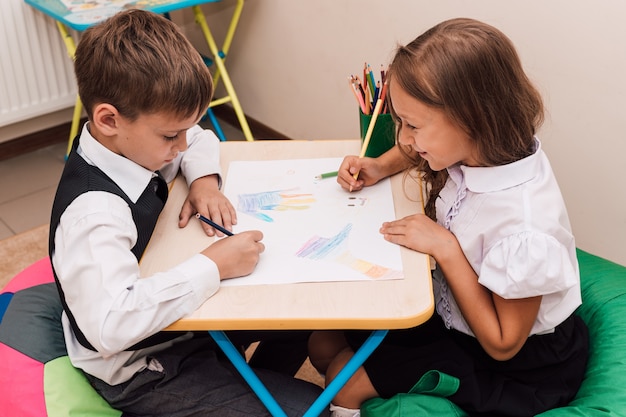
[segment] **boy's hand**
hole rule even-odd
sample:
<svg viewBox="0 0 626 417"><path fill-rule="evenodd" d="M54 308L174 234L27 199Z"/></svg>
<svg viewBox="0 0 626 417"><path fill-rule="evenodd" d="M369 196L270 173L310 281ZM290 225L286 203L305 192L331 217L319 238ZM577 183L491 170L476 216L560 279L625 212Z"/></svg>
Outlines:
<svg viewBox="0 0 626 417"><path fill-rule="evenodd" d="M254 269L259 261L260 255L265 249L264 244L260 242L263 237L262 231L252 230L239 233L235 235L216 241L200 253L214 261L218 268L221 280L249 275Z"/></svg>
<svg viewBox="0 0 626 417"><path fill-rule="evenodd" d="M191 185L188 196L183 204L179 217L179 227L186 227L191 217L198 213L223 226L228 230L232 230L232 226L237 223L236 211L230 202L218 188L218 180L216 175L211 175L196 179ZM205 232L209 236L213 236L216 234L221 237L223 233L217 231L207 224L202 222L202 226Z"/></svg>

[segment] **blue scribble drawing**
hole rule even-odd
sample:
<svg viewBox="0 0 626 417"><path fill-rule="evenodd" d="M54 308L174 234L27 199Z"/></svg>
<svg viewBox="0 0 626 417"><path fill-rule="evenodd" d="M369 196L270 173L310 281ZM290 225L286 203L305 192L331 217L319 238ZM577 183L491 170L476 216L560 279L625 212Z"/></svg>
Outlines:
<svg viewBox="0 0 626 417"><path fill-rule="evenodd" d="M359 272L373 279L398 279L403 277L403 272L395 270L354 257L347 249L343 249L352 229L352 224L348 224L338 233L330 238L326 238L315 236L310 239L296 252L296 256L314 260L321 260L329 258L332 254L336 255L333 260Z"/></svg>
<svg viewBox="0 0 626 417"><path fill-rule="evenodd" d="M255 193L238 195L238 210L242 212L253 216L265 222L271 222L275 221L272 217L262 211L302 210L310 208L310 206L315 200L312 194L302 193L304 194L290 194L285 191L289 190L277 190Z"/></svg>
<svg viewBox="0 0 626 417"><path fill-rule="evenodd" d="M321 259L325 258L339 247L340 247L342 243L346 241L352 228L352 224L348 224L337 234L329 238L326 238L315 236L310 239L300 248L296 254L299 257L304 257L310 259Z"/></svg>

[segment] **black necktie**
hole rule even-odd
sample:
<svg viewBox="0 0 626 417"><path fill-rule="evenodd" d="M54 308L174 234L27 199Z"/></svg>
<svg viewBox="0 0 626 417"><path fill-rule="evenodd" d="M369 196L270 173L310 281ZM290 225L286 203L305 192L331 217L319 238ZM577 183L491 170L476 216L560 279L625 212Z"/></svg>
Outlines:
<svg viewBox="0 0 626 417"><path fill-rule="evenodd" d="M144 191L132 208L133 219L137 228L138 237L136 244L132 249L137 259L140 259L148 243L157 222L159 216L164 206L168 196L168 189L167 184L159 172L155 171L157 175L152 178Z"/></svg>
<svg viewBox="0 0 626 417"><path fill-rule="evenodd" d="M168 189L167 184L159 171L155 171L157 175L152 178L149 185L150 189L158 196L161 201L165 204L168 196Z"/></svg>

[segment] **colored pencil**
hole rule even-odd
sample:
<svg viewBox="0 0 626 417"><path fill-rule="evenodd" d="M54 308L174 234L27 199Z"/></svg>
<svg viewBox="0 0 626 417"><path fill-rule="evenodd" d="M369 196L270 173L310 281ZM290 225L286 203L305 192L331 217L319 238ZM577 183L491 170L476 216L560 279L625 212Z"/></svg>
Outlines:
<svg viewBox="0 0 626 417"><path fill-rule="evenodd" d="M383 101L383 106L381 110L381 113L386 113L387 111L387 104L385 100L387 92L388 85L388 81L385 81L383 84L382 90L380 96L381 101Z"/></svg>
<svg viewBox="0 0 626 417"><path fill-rule="evenodd" d="M320 174L316 176L315 175L315 179L323 179L335 177L338 175L338 171L334 171L332 172L328 172Z"/></svg>
<svg viewBox="0 0 626 417"><path fill-rule="evenodd" d="M357 88L357 81L352 77L353 76L349 77L349 82L354 95L363 113L365 113L367 109L365 104L364 99L360 92Z"/></svg>
<svg viewBox="0 0 626 417"><path fill-rule="evenodd" d="M233 236L233 233L227 229L220 225L207 218L199 213L196 213L196 218L211 226L217 230L228 236Z"/></svg>
<svg viewBox="0 0 626 417"><path fill-rule="evenodd" d="M370 92L372 96L373 97L374 97L375 85L376 84L373 71L370 65L367 65L367 71L369 78L368 77L370 88Z"/></svg>
<svg viewBox="0 0 626 417"><path fill-rule="evenodd" d="M388 113L388 107L385 98L387 94L387 87L388 81L387 72L381 63L380 75L381 79L376 81L371 65L370 65L365 62L363 69L363 76L362 80L359 76L351 75L350 78L355 86L350 89L356 90L363 99L365 107L364 111L360 101L359 95L356 95L359 106L364 114L371 115L375 106L379 98L383 101L382 107L379 114Z"/></svg>
<svg viewBox="0 0 626 417"><path fill-rule="evenodd" d="M369 89L368 81L367 68L367 62L364 62L363 75L363 83L364 83L363 87L367 92Z"/></svg>
<svg viewBox="0 0 626 417"><path fill-rule="evenodd" d="M358 76L355 76L355 81L356 79L357 86L364 100L366 96L364 88L363 83Z"/></svg>

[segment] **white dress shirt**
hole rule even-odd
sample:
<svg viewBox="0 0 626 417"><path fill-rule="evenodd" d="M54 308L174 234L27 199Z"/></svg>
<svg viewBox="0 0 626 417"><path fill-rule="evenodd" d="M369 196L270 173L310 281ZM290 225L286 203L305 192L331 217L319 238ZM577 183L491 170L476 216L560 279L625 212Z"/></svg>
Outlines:
<svg viewBox="0 0 626 417"><path fill-rule="evenodd" d="M148 366L146 357L150 352L170 346L172 342L137 351L124 350L195 310L218 290L220 281L217 266L208 257L198 254L171 269L140 279L139 265L131 250L138 237L130 208L121 197L107 192L93 191L82 194L71 203L62 215L55 236L55 251L51 259L64 291L67 303L80 328L97 352L85 348L77 341L65 312L62 317L65 338L69 357L74 366L112 385L121 383ZM135 203L154 174L134 162L107 149L92 137L86 124L81 133L78 153L90 164L96 166L106 173ZM219 141L213 132L195 126L187 131L188 149L160 171L167 182L172 181L180 170L189 184L199 177L214 174L221 175L219 160Z"/></svg>
<svg viewBox="0 0 626 417"><path fill-rule="evenodd" d="M536 153L508 165L489 167L452 166L448 170L450 176L436 204L438 222L454 233L467 259L478 276L479 283L505 299L514 299L542 296L540 308L530 334L550 333L581 304L580 281L574 239L564 201L547 157L536 139ZM438 269L433 275L437 311L448 328L453 328L469 335L473 334L463 317L441 273Z"/></svg>

